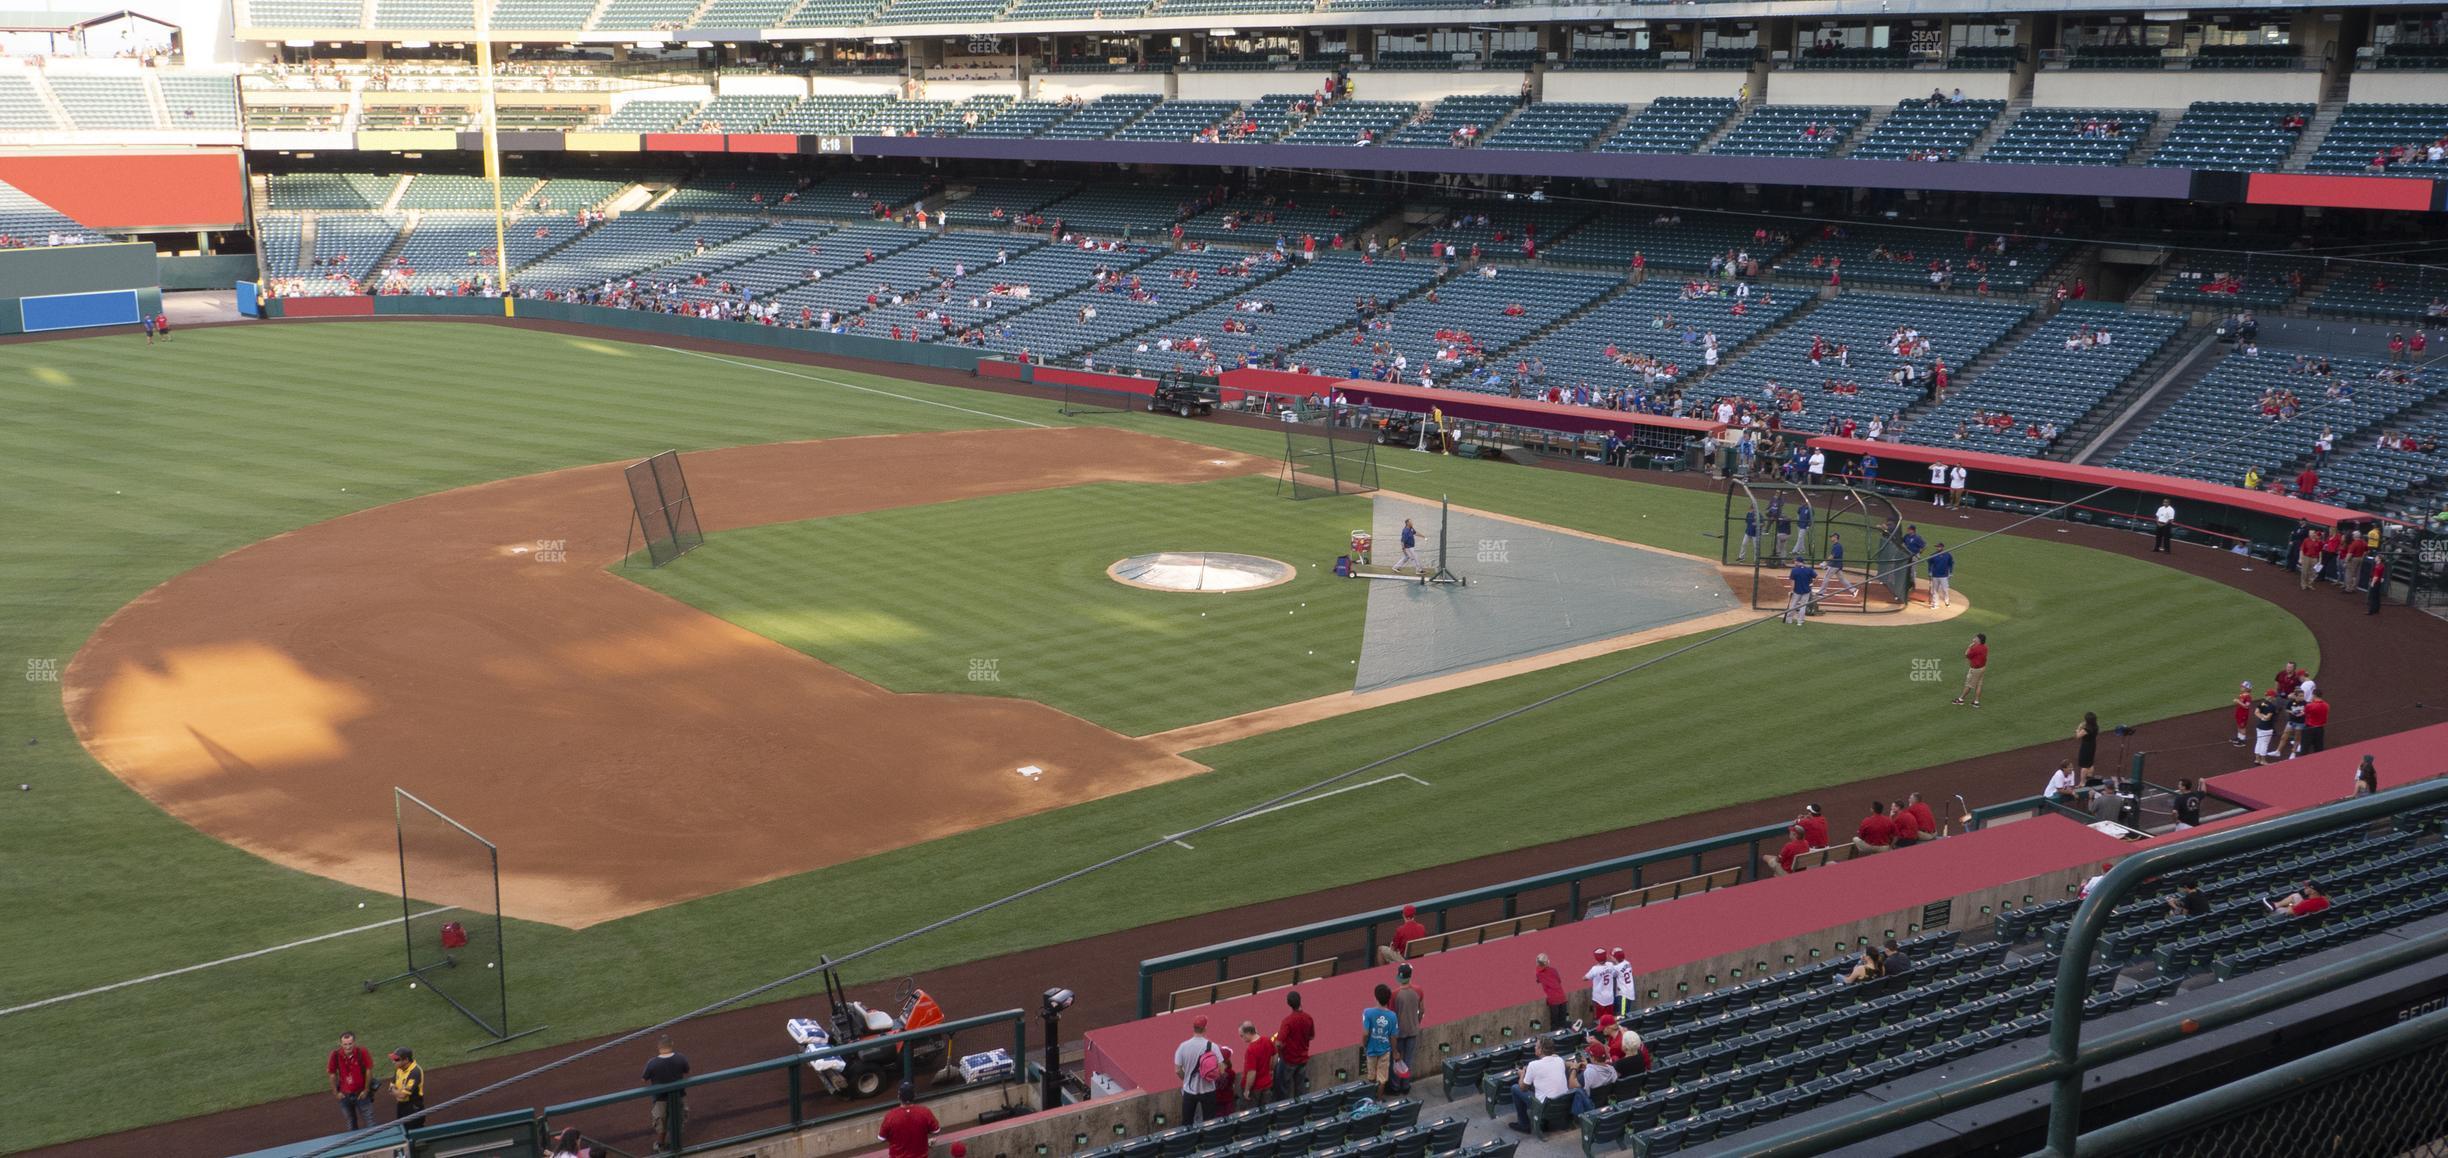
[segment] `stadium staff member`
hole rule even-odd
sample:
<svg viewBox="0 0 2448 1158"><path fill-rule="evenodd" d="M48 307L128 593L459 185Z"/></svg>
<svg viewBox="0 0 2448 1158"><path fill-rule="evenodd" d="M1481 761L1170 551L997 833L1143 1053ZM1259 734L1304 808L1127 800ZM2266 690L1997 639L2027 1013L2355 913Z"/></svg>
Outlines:
<svg viewBox="0 0 2448 1158"><path fill-rule="evenodd" d="M372 1125L369 1084L372 1063L370 1052L358 1044L355 1033L345 1031L340 1035L338 1047L327 1056L327 1072L334 1092L347 1120L347 1127L351 1132Z"/></svg>
<svg viewBox="0 0 2448 1158"><path fill-rule="evenodd" d="M2158 553L2171 553L2172 530L2177 513L2170 499L2164 497L2154 514L2154 541L2153 552Z"/></svg>
<svg viewBox="0 0 2448 1158"><path fill-rule="evenodd" d="M1970 706L1980 707L1980 698L1989 658L1985 633L1976 633L1973 641L1964 654L1967 665L1967 672L1962 692L1952 703L1963 706L1969 699Z"/></svg>
<svg viewBox="0 0 2448 1158"><path fill-rule="evenodd" d="M677 1052L669 1035L660 1035L657 1040L657 1053L643 1068L641 1081L650 1086L668 1085L686 1079L691 1067L685 1056ZM650 1122L655 1134L657 1150L671 1150L671 1139L680 1133L680 1120L684 1111L684 1093L680 1090L654 1096L650 1101Z"/></svg>
<svg viewBox="0 0 2448 1158"><path fill-rule="evenodd" d="M1811 849L1800 826L1796 824L1788 827L1788 839L1776 855L1763 857L1763 864L1773 876L1782 876L1806 870L1795 862L1798 858L1807 854Z"/></svg>
<svg viewBox="0 0 2448 1158"><path fill-rule="evenodd" d="M888 1158L925 1158L929 1154L931 1137L941 1130L935 1115L925 1106L917 1104L915 1083L910 1080L900 1083L898 1104L884 1115L876 1137L887 1145Z"/></svg>
<svg viewBox="0 0 2448 1158"><path fill-rule="evenodd" d="M395 1067L391 1082L394 1105L394 1121L411 1130L422 1123L426 1104L426 1084L424 1072L409 1048L401 1047L391 1051L389 1056Z"/></svg>

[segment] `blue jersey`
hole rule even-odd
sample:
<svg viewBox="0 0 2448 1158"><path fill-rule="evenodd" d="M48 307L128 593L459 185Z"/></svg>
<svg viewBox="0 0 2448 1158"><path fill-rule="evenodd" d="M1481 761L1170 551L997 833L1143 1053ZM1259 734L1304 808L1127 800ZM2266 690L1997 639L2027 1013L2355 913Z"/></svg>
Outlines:
<svg viewBox="0 0 2448 1158"><path fill-rule="evenodd" d="M1407 524L1400 534L1401 545L1407 548L1416 546L1416 530Z"/></svg>
<svg viewBox="0 0 2448 1158"><path fill-rule="evenodd" d="M1813 507L1807 504L1803 504L1796 515L1799 526L1806 530L1810 527L1813 515Z"/></svg>
<svg viewBox="0 0 2448 1158"><path fill-rule="evenodd" d="M1376 1006L1363 1013L1364 1038L1363 1053L1368 1056L1380 1056L1390 1053L1399 1023L1394 1010Z"/></svg>
<svg viewBox="0 0 2448 1158"><path fill-rule="evenodd" d="M1756 538L1758 531L1758 515L1756 510L1746 511L1744 525L1746 536Z"/></svg>
<svg viewBox="0 0 2448 1158"><path fill-rule="evenodd" d="M1927 564L1928 573L1931 579L1951 578L1954 560L1950 552L1942 550L1928 557Z"/></svg>
<svg viewBox="0 0 2448 1158"><path fill-rule="evenodd" d="M1844 546L1840 540L1832 540L1828 546L1828 557L1832 566L1840 567L1843 562L1845 553Z"/></svg>
<svg viewBox="0 0 2448 1158"><path fill-rule="evenodd" d="M1861 474L1867 478L1875 478L1880 464L1876 456L1865 456L1860 465Z"/></svg>
<svg viewBox="0 0 2448 1158"><path fill-rule="evenodd" d="M1926 545L1925 540L1916 533L1907 533L1902 540L1902 544L1909 554L1916 556L1920 554Z"/></svg>
<svg viewBox="0 0 2448 1158"><path fill-rule="evenodd" d="M1816 570L1807 564L1798 564L1791 570L1791 580L1795 594L1808 595L1813 589L1817 575Z"/></svg>

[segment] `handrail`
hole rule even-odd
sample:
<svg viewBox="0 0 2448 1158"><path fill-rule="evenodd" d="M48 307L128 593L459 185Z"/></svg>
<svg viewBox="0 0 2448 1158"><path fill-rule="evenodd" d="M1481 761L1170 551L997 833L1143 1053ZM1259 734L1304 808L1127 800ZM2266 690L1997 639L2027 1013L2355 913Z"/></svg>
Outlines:
<svg viewBox="0 0 2448 1158"><path fill-rule="evenodd" d="M1786 835L1787 823L1777 823L1598 861L1417 901L1418 910L1433 914L1442 933L1448 910L1493 900L1511 902L1521 894L1544 888L1568 887L1568 898L1558 923L1581 920L1584 880L1614 873L1632 871L1635 888L1643 887L1642 870L1669 861L1689 861L1689 875L1701 875L1701 857L1739 847L1747 850L1740 867L1742 881L1757 880L1763 846ZM1368 942L1375 944L1377 925L1400 920L1400 909L1387 907L1144 959L1139 964L1139 1014L1141 1018L1154 1016L1155 977L1160 973L1212 962L1218 964L1218 980L1228 979L1231 957L1291 945L1296 965L1306 961L1306 941L1365 929ZM1974 809L1970 832L2000 817L2032 814L2046 804L2039 796L2033 796Z"/></svg>
<svg viewBox="0 0 2448 1158"><path fill-rule="evenodd" d="M2448 804L2448 778L2438 778L2148 849L2124 858L2090 890L2074 914L2061 952L2048 1052L1777 1135L1746 1149L1754 1158L1798 1158L1889 1135L1894 1130L2047 1083L2055 1083L2046 1153L2056 1158L2076 1155L2083 1077L2094 1066L2130 1057L2277 1009L2448 952L2448 929L2370 952L2084 1043L2081 1014L2091 957L2110 913L2152 878L2199 863L2358 823L2382 820L2402 812Z"/></svg>
<svg viewBox="0 0 2448 1158"><path fill-rule="evenodd" d="M685 1137L685 1115L675 1121L672 1153L733 1145L875 1111L877 1107L867 1104L835 1114L807 1115L804 1102L811 1092L802 1086L800 1065L814 1061L856 1054L903 1043L946 1039L968 1030L1007 1024L1013 1027L1011 1049L1016 1065L1011 1082L1026 1081L1028 1013L1019 1009L1008 1009L774 1058L691 1077L678 1082L634 1087L522 1111L510 1111L469 1120L437 1124L410 1132L412 1140L461 1136L475 1129L495 1128L525 1121L532 1123L538 1142L552 1120L641 1099L669 1095L719 1083L781 1071L788 1072L788 1121L717 1141L690 1144ZM960 1092L956 1089L937 1096L922 1092L920 1100ZM903 1064L906 1072L911 1054L904 1052Z"/></svg>

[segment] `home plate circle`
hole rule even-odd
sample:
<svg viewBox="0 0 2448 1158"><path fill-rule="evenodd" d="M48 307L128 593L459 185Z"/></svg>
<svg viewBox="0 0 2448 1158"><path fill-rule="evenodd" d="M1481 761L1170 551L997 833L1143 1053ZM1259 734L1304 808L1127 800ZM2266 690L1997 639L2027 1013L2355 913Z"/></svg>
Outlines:
<svg viewBox="0 0 2448 1158"><path fill-rule="evenodd" d="M1217 552L1163 552L1125 558L1108 567L1107 574L1118 582L1143 589L1207 593L1222 593L1260 589L1285 583L1296 577L1296 571L1290 564L1252 555Z"/></svg>

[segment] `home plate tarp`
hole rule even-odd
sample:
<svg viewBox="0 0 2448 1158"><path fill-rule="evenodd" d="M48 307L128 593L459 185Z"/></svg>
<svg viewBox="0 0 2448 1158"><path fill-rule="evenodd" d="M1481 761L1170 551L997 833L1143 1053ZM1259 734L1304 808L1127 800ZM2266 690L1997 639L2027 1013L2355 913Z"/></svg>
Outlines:
<svg viewBox="0 0 2448 1158"><path fill-rule="evenodd" d="M1466 581L1458 586L1378 581L1370 585L1363 643L1354 690L1362 692L1619 636L1739 608L1713 563L1636 548L1455 509L1446 530L1445 565ZM1382 495L1373 500L1374 561L1382 568L1399 564L1402 523L1409 518L1418 530L1420 563L1431 571L1437 567L1441 509L1433 503Z"/></svg>

